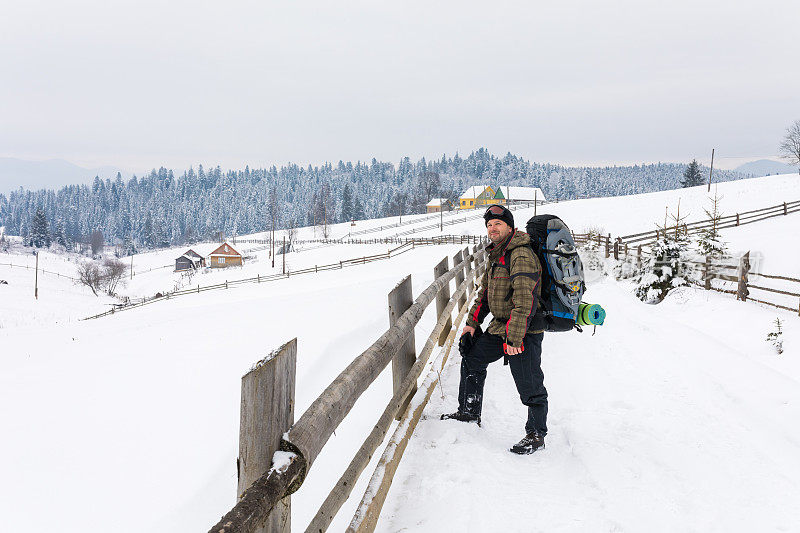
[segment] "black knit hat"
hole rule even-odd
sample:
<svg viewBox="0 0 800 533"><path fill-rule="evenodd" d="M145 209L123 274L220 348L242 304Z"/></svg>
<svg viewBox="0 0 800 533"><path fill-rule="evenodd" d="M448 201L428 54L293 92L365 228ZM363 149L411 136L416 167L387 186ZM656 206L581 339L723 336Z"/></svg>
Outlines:
<svg viewBox="0 0 800 533"><path fill-rule="evenodd" d="M498 219L503 221L507 224L512 228L514 228L514 221L512 213L507 209L500 205L493 205L488 208L483 217L487 226L490 219Z"/></svg>

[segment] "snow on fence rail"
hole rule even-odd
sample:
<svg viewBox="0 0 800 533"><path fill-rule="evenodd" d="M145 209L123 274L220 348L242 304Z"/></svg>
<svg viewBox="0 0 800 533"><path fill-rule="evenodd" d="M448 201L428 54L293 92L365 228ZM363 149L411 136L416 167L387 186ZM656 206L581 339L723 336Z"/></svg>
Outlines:
<svg viewBox="0 0 800 533"><path fill-rule="evenodd" d="M373 531L399 461L452 347L459 324L465 315L474 284L486 268L487 256L483 244L470 255L468 247L454 255L454 267L449 270L447 256L434 269L435 280L413 301L410 275L403 279L389 294L390 328L346 368L307 409L297 422L293 424L293 394L297 343L294 339L260 362L242 378L242 409L240 433L240 454L237 464L239 479L239 502L209 531L215 533L249 533L257 531L290 532L290 495L299 489L318 455L358 399L391 361L393 373L393 395L377 423L354 457L306 530L314 533L326 531L375 451L382 442L393 420L397 416L401 422L390 440L347 531L360 533ZM414 355L414 329L426 309L435 300L437 304L437 322L418 357ZM267 431L257 431L255 426L266 417L270 420L281 420L283 424L271 424ZM428 375L421 389L416 390L418 378L427 369ZM442 347L431 365L428 361L436 345ZM449 282L454 279L456 288L451 297ZM451 315L457 306L459 312L454 324Z"/></svg>

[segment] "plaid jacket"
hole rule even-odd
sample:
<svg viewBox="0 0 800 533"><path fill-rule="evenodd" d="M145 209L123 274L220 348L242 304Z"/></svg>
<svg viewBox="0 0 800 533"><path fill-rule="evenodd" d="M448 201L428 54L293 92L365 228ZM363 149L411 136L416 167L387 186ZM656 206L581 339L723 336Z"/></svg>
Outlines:
<svg viewBox="0 0 800 533"><path fill-rule="evenodd" d="M543 330L528 330L531 322L539 307L541 266L539 260L530 247L530 237L524 232L515 229L508 239L499 245L491 244L487 249L489 256L489 264L483 275L475 302L471 308L467 320L467 325L475 327L481 324L488 313L492 312L493 318L486 331L505 338L508 345L515 347L522 346L522 341L526 332L539 333Z"/></svg>

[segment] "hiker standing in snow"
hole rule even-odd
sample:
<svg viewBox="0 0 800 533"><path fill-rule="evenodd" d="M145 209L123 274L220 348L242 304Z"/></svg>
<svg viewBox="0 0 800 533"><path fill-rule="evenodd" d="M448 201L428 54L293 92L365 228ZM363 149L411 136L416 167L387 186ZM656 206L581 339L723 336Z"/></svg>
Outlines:
<svg viewBox="0 0 800 533"><path fill-rule="evenodd" d="M476 301L470 310L460 343L463 347L458 411L440 418L480 423L484 384L489 364L505 357L510 367L522 403L529 408L525 428L526 436L509 451L520 454L529 454L544 446L544 437L547 432L546 422L548 407L547 396L541 364L541 346L544 330L531 328L539 309L541 264L531 248L528 234L515 229L512 213L503 206L495 205L488 208L484 216L490 244L487 248L490 264L482 278ZM493 316L485 334L481 334L479 326L490 311Z"/></svg>

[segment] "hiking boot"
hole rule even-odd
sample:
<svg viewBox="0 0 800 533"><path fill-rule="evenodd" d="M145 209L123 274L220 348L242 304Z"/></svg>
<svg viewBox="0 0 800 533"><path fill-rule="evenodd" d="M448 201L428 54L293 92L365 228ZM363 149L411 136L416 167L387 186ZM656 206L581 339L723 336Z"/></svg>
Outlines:
<svg viewBox="0 0 800 533"><path fill-rule="evenodd" d="M451 419L463 422L476 422L479 427L481 420L479 415L475 415L460 411L456 411L455 413L447 414L442 414L440 418L442 420L446 420Z"/></svg>
<svg viewBox="0 0 800 533"><path fill-rule="evenodd" d="M537 449L545 447L544 436L536 431L529 433L519 442L510 448L511 452L522 455L533 454Z"/></svg>

